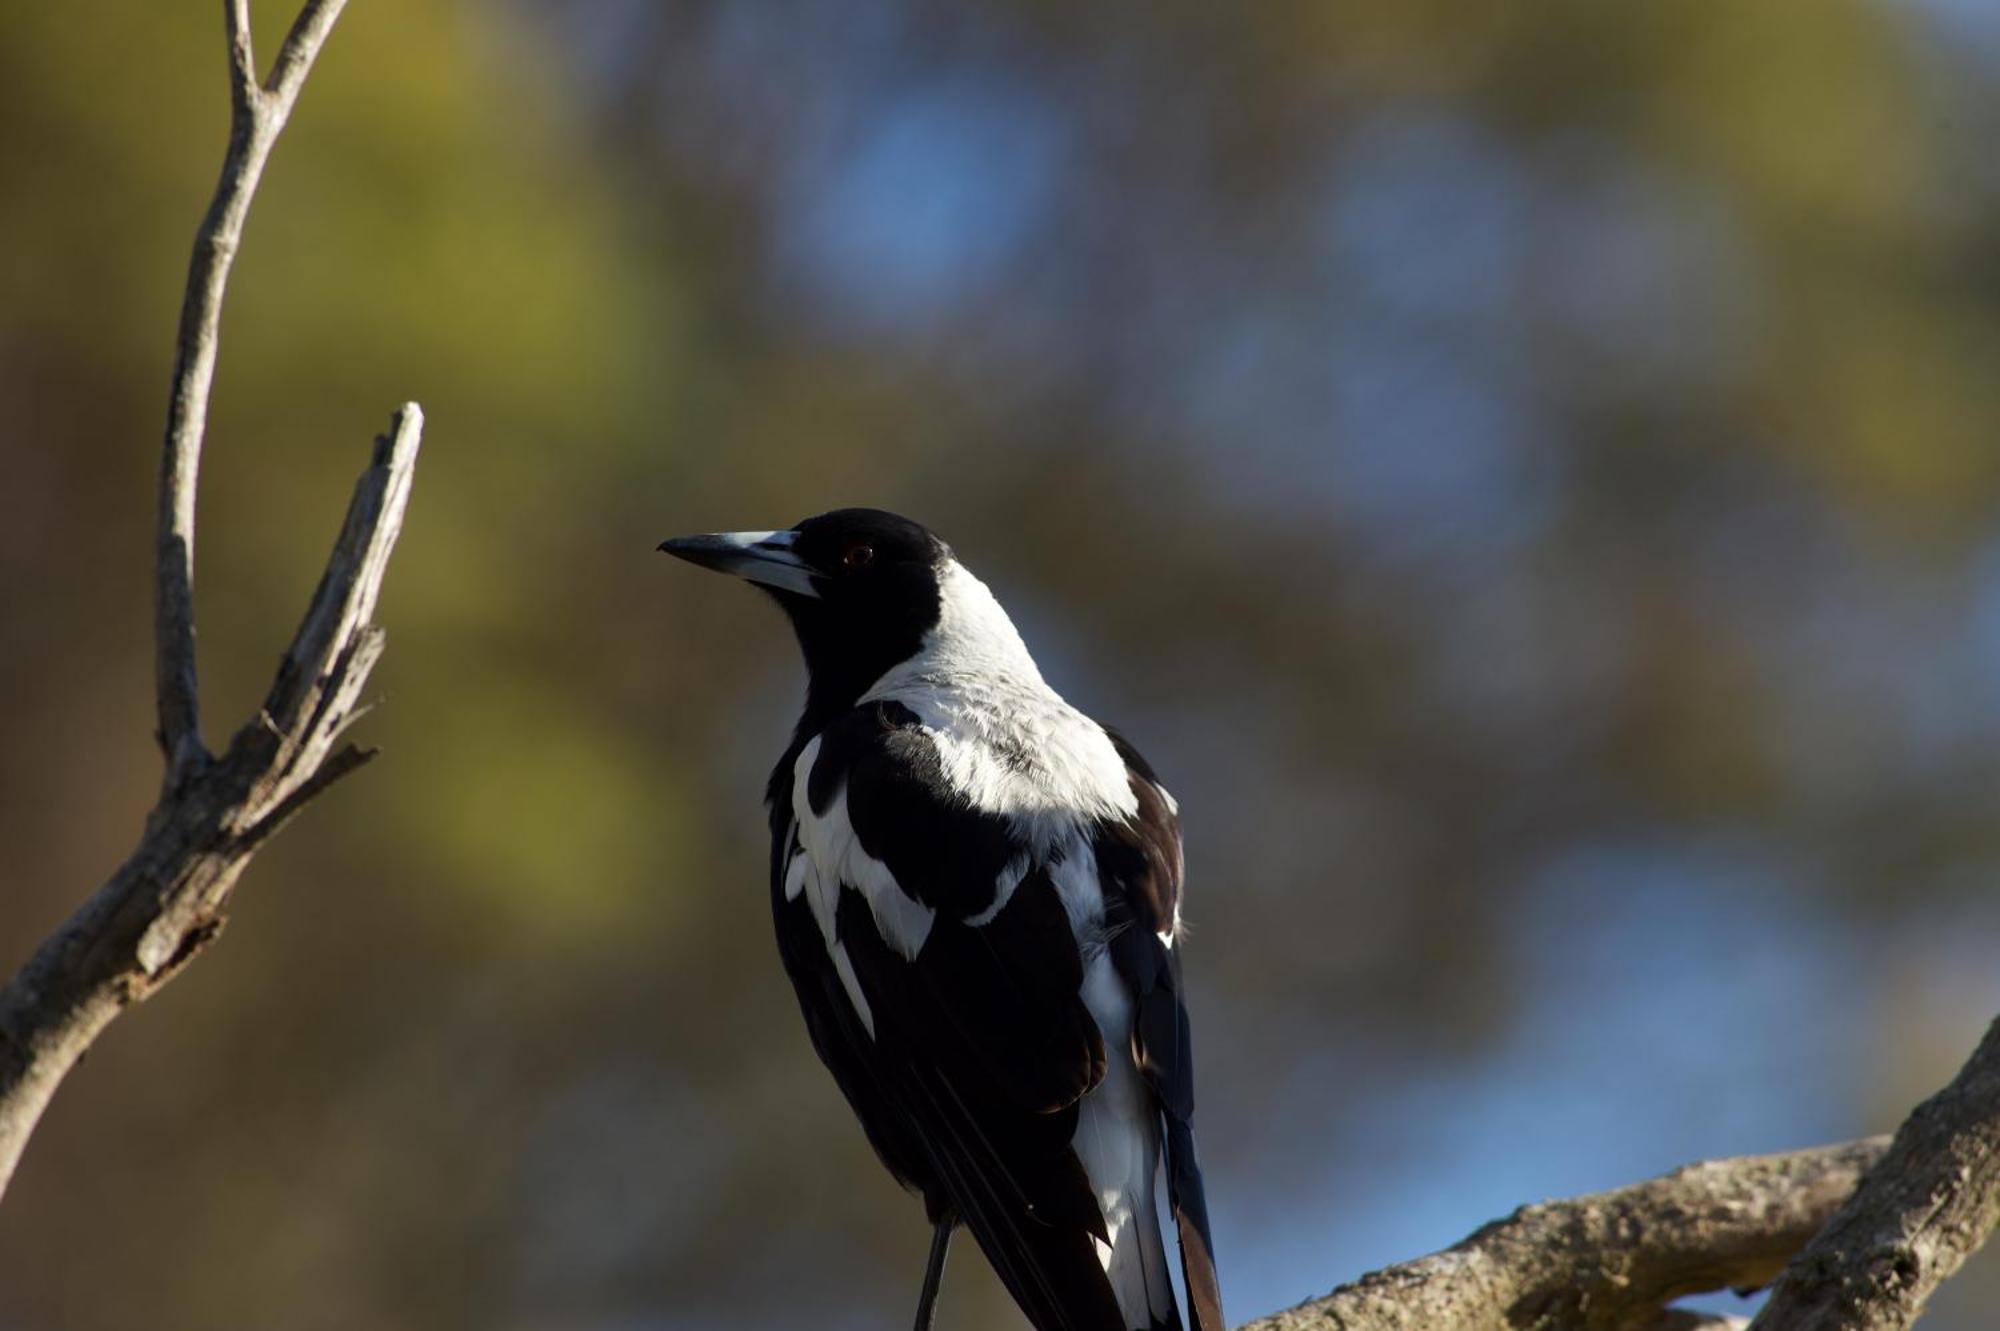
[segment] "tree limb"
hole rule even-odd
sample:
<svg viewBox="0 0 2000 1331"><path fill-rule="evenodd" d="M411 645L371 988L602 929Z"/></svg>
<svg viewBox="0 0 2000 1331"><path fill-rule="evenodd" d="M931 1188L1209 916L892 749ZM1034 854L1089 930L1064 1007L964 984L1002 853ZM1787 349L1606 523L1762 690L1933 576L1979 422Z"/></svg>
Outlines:
<svg viewBox="0 0 2000 1331"><path fill-rule="evenodd" d="M196 236L184 296L161 463L156 521L155 643L158 738L167 762L165 786L170 791L212 760L201 741L192 596L197 482L207 409L219 347L220 320L227 282L249 209L270 152L284 126L311 65L347 0L308 0L284 43L267 87L257 86L248 0L224 0L232 108L229 144L216 190Z"/></svg>
<svg viewBox="0 0 2000 1331"><path fill-rule="evenodd" d="M155 645L158 737L167 761L166 781L134 853L41 947L0 993L0 1195L56 1087L117 1013L157 991L220 932L230 891L254 851L306 802L367 760L368 752L335 744L358 714L358 700L385 641L372 616L408 501L424 418L415 403L399 408L359 480L328 562L259 713L238 730L222 757L212 757L200 740L192 591L196 483L226 279L264 163L345 0L308 0L286 39L267 85L257 86L247 0L224 0L233 122L223 172L194 246L182 311L160 474L157 516Z"/></svg>
<svg viewBox="0 0 2000 1331"><path fill-rule="evenodd" d="M1916 1320L1933 1292L2000 1226L2000 1020L1995 1021L1969 1060L1949 1085L1918 1107L1900 1127L1885 1157L1827 1226L1790 1264L1753 1326L1760 1331L1898 1331Z"/></svg>
<svg viewBox="0 0 2000 1331"><path fill-rule="evenodd" d="M1764 1286L1823 1225L1889 1147L1886 1136L1791 1153L1700 1162L1648 1181L1599 1194L1523 1207L1443 1252L1369 1274L1321 1298L1246 1325L1241 1331L1500 1331L1512 1328L1558 1331L1684 1331L1731 1323L1666 1307L1674 1300L1700 1291Z"/></svg>

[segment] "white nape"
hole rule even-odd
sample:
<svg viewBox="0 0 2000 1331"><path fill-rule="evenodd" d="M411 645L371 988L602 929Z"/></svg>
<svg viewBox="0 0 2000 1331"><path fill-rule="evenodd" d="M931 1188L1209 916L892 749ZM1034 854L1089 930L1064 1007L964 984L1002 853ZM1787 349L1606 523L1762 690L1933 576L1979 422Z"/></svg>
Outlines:
<svg viewBox="0 0 2000 1331"><path fill-rule="evenodd" d="M1101 727L1048 687L1014 625L986 585L954 560L939 570L940 618L912 657L883 674L860 701L896 701L916 713L938 753L947 783L977 810L1011 817L1035 850L1044 854L1059 838L1085 821L1129 817L1138 809L1124 762Z"/></svg>

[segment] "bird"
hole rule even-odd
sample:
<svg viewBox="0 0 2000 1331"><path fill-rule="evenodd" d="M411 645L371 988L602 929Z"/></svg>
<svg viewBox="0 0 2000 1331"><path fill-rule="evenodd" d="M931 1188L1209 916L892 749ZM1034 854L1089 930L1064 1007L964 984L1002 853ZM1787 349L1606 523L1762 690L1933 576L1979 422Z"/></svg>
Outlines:
<svg viewBox="0 0 2000 1331"><path fill-rule="evenodd" d="M1000 601L929 528L887 511L849 507L780 530L712 533L665 540L660 549L704 568L744 578L775 598L794 630L808 674L803 711L769 779L770 891L779 951L815 1048L890 1175L922 1199L932 1231L914 1327L929 1331L954 1229L966 1227L1035 1331L1223 1331L1220 1295L1193 1127L1193 1061L1181 969L1183 857L1177 803L1131 743L1067 703L1048 685ZM1189 1306L1182 1322L1155 1203L1163 1177Z"/></svg>

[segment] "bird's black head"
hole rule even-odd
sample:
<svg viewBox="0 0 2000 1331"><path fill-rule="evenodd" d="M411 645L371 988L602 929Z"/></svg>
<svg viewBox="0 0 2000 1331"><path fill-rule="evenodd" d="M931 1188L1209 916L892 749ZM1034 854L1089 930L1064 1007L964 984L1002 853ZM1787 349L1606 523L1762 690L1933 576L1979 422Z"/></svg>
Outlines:
<svg viewBox="0 0 2000 1331"><path fill-rule="evenodd" d="M659 548L701 566L742 577L760 585L778 601L794 625L809 671L808 720L849 706L886 670L916 654L926 633L939 622L940 575L952 556L947 546L921 524L882 510L851 508L824 513L781 531L719 533L670 539Z"/></svg>

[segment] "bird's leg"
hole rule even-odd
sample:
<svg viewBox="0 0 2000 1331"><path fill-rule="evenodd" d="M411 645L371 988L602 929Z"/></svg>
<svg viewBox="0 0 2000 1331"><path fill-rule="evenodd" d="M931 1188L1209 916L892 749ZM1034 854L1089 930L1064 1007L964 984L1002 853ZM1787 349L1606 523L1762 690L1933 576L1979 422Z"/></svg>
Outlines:
<svg viewBox="0 0 2000 1331"><path fill-rule="evenodd" d="M936 1303L955 1219L947 1217L935 1222L933 1238L916 1316L914 1331L931 1331Z"/></svg>

